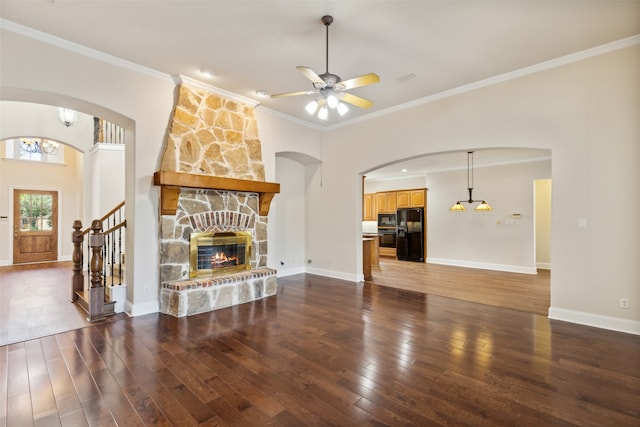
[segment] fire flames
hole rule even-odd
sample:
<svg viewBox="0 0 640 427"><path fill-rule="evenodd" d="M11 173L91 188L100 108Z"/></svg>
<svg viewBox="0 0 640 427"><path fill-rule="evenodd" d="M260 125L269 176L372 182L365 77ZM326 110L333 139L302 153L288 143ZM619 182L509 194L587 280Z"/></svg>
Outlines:
<svg viewBox="0 0 640 427"><path fill-rule="evenodd" d="M211 257L212 268L217 268L224 267L232 265L238 265L238 257L229 257L223 252L218 252Z"/></svg>

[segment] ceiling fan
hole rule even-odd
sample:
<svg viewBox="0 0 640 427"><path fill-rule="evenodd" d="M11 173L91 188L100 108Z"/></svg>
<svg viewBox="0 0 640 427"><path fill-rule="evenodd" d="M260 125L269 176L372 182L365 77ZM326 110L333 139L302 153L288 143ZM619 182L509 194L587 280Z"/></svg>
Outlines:
<svg viewBox="0 0 640 427"><path fill-rule="evenodd" d="M336 109L341 116L348 112L348 107L343 103L347 103L364 109L369 108L373 105L372 101L359 97L347 92L348 90L376 83L380 81L379 76L374 73L369 73L344 81L337 75L329 72L328 62L329 38L329 27L333 21L333 16L325 15L320 19L326 28L326 69L324 73L319 75L310 68L303 66L296 67L303 75L313 83L313 90L293 92L271 95L271 98L275 98L304 95L317 95L316 99L308 104L305 108L308 113L312 115L318 113L318 118L324 120L328 120L328 108Z"/></svg>

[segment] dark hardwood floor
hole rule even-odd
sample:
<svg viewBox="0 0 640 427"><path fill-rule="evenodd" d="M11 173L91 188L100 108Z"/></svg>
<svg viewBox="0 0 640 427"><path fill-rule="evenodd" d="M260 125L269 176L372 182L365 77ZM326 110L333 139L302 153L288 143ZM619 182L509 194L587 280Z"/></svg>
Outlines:
<svg viewBox="0 0 640 427"><path fill-rule="evenodd" d="M158 314L128 318L0 347L0 426L140 425L319 426L329 425L414 426L462 425L475 426L640 426L640 337L551 320L541 315L372 284L360 284L311 275L298 275L278 279L279 289L276 296L222 310L180 319Z"/></svg>

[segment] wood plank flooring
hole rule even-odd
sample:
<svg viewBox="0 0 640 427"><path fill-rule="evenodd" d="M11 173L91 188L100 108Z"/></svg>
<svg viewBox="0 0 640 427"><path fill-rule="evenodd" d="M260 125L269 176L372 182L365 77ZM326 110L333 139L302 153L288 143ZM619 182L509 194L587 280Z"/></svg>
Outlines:
<svg viewBox="0 0 640 427"><path fill-rule="evenodd" d="M0 346L88 326L87 315L81 308L70 302L70 284L72 273L72 262L51 262L50 263L22 264L0 267ZM115 318L109 318L105 321L117 320Z"/></svg>
<svg viewBox="0 0 640 427"><path fill-rule="evenodd" d="M372 266L373 279L369 283L458 299L537 314L547 315L550 304L550 270L538 270L538 274L524 274L450 266L426 263L401 261L387 257L380 257L380 266Z"/></svg>
<svg viewBox="0 0 640 427"><path fill-rule="evenodd" d="M218 426L441 426L639 426L640 417L640 337L551 320L540 315L405 290L302 274L278 279L279 290L276 296L226 309L180 319L158 314L130 318L0 347L0 426L115 425Z"/></svg>

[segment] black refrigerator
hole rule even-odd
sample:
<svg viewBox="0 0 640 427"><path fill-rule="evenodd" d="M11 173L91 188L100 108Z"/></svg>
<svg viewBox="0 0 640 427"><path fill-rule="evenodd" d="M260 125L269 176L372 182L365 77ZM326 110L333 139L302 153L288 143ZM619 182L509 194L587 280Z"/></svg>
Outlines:
<svg viewBox="0 0 640 427"><path fill-rule="evenodd" d="M424 262L424 208L403 208L397 210L396 222L397 226L396 233L396 251L397 259L400 260L420 262Z"/></svg>

